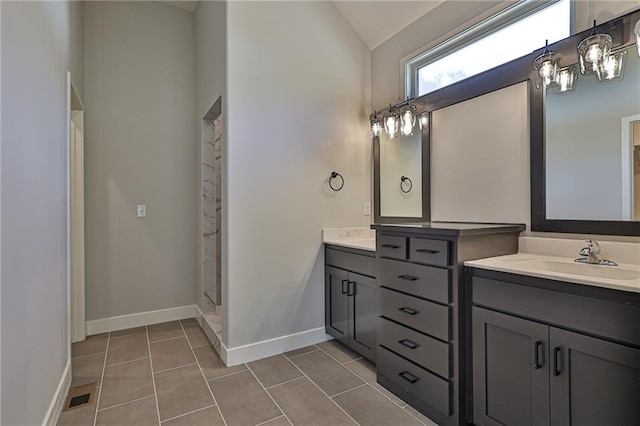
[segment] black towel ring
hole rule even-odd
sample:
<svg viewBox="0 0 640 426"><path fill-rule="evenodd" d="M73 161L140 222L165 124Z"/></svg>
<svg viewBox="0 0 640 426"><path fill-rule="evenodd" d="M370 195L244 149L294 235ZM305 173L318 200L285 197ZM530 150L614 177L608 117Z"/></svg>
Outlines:
<svg viewBox="0 0 640 426"><path fill-rule="evenodd" d="M343 187L345 182L343 176L337 172L333 171L330 177L328 182L330 187L333 191L340 191ZM332 184L332 180L338 177L341 179L341 183L339 187L335 188Z"/></svg>
<svg viewBox="0 0 640 426"><path fill-rule="evenodd" d="M410 178L405 176L403 176L401 177L400 188L403 193L409 193L412 189L412 182ZM409 184L409 186L407 190L405 190L405 186L404 184L407 180Z"/></svg>

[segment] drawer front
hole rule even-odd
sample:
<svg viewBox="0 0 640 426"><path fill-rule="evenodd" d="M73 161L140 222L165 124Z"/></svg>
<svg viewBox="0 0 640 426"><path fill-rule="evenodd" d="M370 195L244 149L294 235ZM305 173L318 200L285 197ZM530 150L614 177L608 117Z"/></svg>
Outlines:
<svg viewBox="0 0 640 426"><path fill-rule="evenodd" d="M381 285L414 295L444 303L451 303L450 281L449 277L450 273L449 269L444 269L385 259L379 259L379 281Z"/></svg>
<svg viewBox="0 0 640 426"><path fill-rule="evenodd" d="M375 277L376 273L376 258L338 250L327 247L325 251L325 264L361 274L366 276Z"/></svg>
<svg viewBox="0 0 640 426"><path fill-rule="evenodd" d="M451 416L450 389L450 382L440 378L433 374L419 367L384 348L379 348L377 368L378 373L402 388L409 393L413 395L447 416Z"/></svg>
<svg viewBox="0 0 640 426"><path fill-rule="evenodd" d="M449 241L420 238L410 238L409 247L409 259L413 261L429 264L443 266L447 266L451 263L449 253Z"/></svg>
<svg viewBox="0 0 640 426"><path fill-rule="evenodd" d="M377 248L379 256L399 259L403 259L403 260L407 258L407 238L403 237L384 235L378 235L377 240Z"/></svg>
<svg viewBox="0 0 640 426"><path fill-rule="evenodd" d="M445 341L450 341L450 318L449 307L440 305L380 287L380 314L383 316Z"/></svg>
<svg viewBox="0 0 640 426"><path fill-rule="evenodd" d="M437 340L390 321L384 318L379 318L379 344L437 374L445 378L450 378L450 367L449 344Z"/></svg>

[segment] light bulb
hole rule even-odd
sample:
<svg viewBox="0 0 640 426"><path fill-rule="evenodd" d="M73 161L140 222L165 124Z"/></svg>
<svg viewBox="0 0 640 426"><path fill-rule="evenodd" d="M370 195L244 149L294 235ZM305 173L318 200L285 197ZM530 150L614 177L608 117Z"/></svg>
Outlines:
<svg viewBox="0 0 640 426"><path fill-rule="evenodd" d="M602 50L599 46L598 44L594 44L590 46L589 46L585 56L585 59L589 62L593 63L599 61L602 57Z"/></svg>
<svg viewBox="0 0 640 426"><path fill-rule="evenodd" d="M384 122L385 130L387 134L391 139L395 137L398 131L399 124L397 114L393 113L385 115Z"/></svg>
<svg viewBox="0 0 640 426"><path fill-rule="evenodd" d="M620 51L612 54L605 58L601 67L601 72L597 74L598 82L605 82L621 80L623 77L623 70L624 66L625 58L627 51Z"/></svg>
<svg viewBox="0 0 640 426"><path fill-rule="evenodd" d="M377 119L374 119L374 120L371 127L372 133L375 136L379 136L382 130L382 127L380 123Z"/></svg>
<svg viewBox="0 0 640 426"><path fill-rule="evenodd" d="M544 61L540 68L539 73L539 75L543 78L548 78L553 72L553 67L550 61Z"/></svg>
<svg viewBox="0 0 640 426"><path fill-rule="evenodd" d="M408 106L404 107L401 113L401 117L400 132L404 135L408 135L412 134L415 121L415 117L413 113L413 107L410 105L406 105Z"/></svg>
<svg viewBox="0 0 640 426"><path fill-rule="evenodd" d="M638 50L638 54L640 55L640 20L638 20L635 25L634 27L634 31L636 40L636 46Z"/></svg>

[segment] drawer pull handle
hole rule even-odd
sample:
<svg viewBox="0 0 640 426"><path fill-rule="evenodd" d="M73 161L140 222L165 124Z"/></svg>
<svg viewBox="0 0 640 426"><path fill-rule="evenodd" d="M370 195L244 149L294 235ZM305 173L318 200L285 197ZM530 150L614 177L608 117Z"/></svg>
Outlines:
<svg viewBox="0 0 640 426"><path fill-rule="evenodd" d="M407 347L412 350L416 349L421 346L420 345L408 339L404 339L397 342L402 345Z"/></svg>
<svg viewBox="0 0 640 426"><path fill-rule="evenodd" d="M562 356L560 347L556 347L555 349L554 347L554 365L553 372L554 376L558 376L562 373L561 368Z"/></svg>
<svg viewBox="0 0 640 426"><path fill-rule="evenodd" d="M342 289L341 293L343 294L347 294L348 290L348 284L349 280L345 279L346 280L342 280ZM345 284L347 284L347 288L345 290Z"/></svg>
<svg viewBox="0 0 640 426"><path fill-rule="evenodd" d="M353 296L356 294L355 285L356 283L353 281L348 281L347 286L347 296Z"/></svg>
<svg viewBox="0 0 640 426"><path fill-rule="evenodd" d="M432 254L436 254L440 252L439 250L423 249L416 249L415 251L418 253Z"/></svg>
<svg viewBox="0 0 640 426"><path fill-rule="evenodd" d="M399 373L399 376L408 381L412 384L414 384L420 380L421 379L413 375L407 371L402 371L404 372Z"/></svg>
<svg viewBox="0 0 640 426"><path fill-rule="evenodd" d="M382 244L381 247L387 248L396 249L400 248L402 246L390 244Z"/></svg>
<svg viewBox="0 0 640 426"><path fill-rule="evenodd" d="M402 307L398 309L400 311L408 314L413 316L418 314L420 312L418 311L408 307Z"/></svg>
<svg viewBox="0 0 640 426"><path fill-rule="evenodd" d="M398 278L409 281L416 281L420 278L414 276L403 274L404 275L399 275Z"/></svg>
<svg viewBox="0 0 640 426"><path fill-rule="evenodd" d="M544 365L544 361L543 342L538 340L535 344L535 353L534 368L536 369L540 369Z"/></svg>

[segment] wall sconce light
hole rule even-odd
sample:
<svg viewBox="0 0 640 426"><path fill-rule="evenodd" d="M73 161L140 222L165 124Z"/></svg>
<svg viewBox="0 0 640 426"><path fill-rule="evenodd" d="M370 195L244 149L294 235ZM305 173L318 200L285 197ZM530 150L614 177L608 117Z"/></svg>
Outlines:
<svg viewBox="0 0 640 426"><path fill-rule="evenodd" d="M554 93L564 93L575 90L578 73L577 68L574 64L573 66L566 67L559 70L558 77L558 82L553 88Z"/></svg>
<svg viewBox="0 0 640 426"><path fill-rule="evenodd" d="M594 19L594 25L590 36L581 41L577 48L579 57L581 72L584 75L598 75L601 71L605 59L607 59L610 53L612 44L612 37L608 34L596 34L596 22Z"/></svg>
<svg viewBox="0 0 640 426"><path fill-rule="evenodd" d="M382 130L382 125L378 117L376 112L374 110L374 114L370 120L372 135L375 136L379 136Z"/></svg>
<svg viewBox="0 0 640 426"><path fill-rule="evenodd" d="M385 114L383 118L384 126L386 132L390 139L392 139L397 135L399 128L399 124L400 118L398 114L395 109L390 106L389 108L389 112Z"/></svg>
<svg viewBox="0 0 640 426"><path fill-rule="evenodd" d="M640 20L638 20L635 25L634 27L634 31L636 40L636 46L638 50L638 54L640 55Z"/></svg>
<svg viewBox="0 0 640 426"><path fill-rule="evenodd" d="M548 41L547 39L543 53L534 60L533 67L536 72L536 87L539 88L543 86L549 87L558 83L558 65L561 56L558 53L550 51L548 45Z"/></svg>
<svg viewBox="0 0 640 426"><path fill-rule="evenodd" d="M612 53L606 58L604 59L601 71L597 76L599 83L615 81L621 80L623 77L625 58L627 54L626 50Z"/></svg>
<svg viewBox="0 0 640 426"><path fill-rule="evenodd" d="M406 106L402 107L400 111L400 133L406 136L412 134L416 119L415 113L416 107L409 102Z"/></svg>

